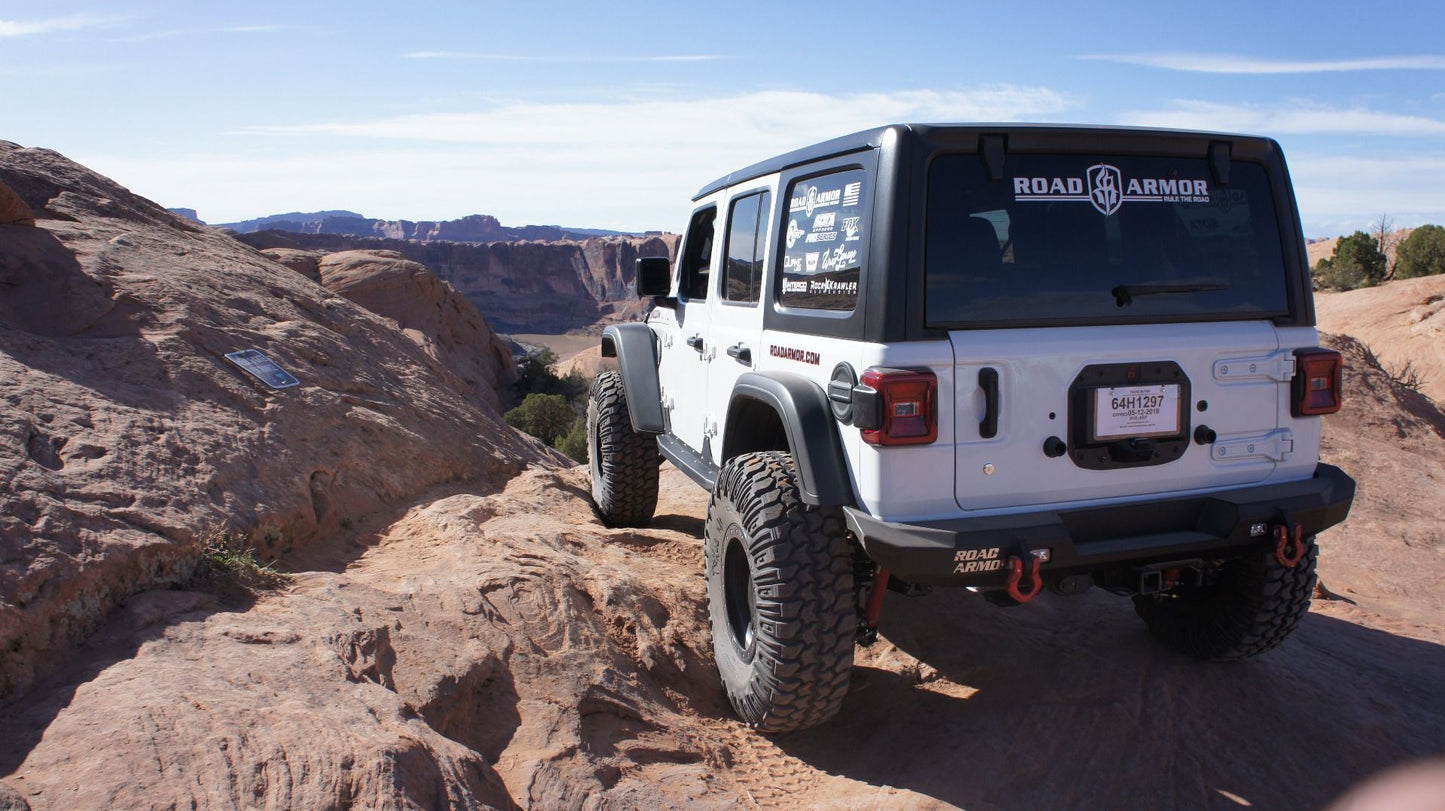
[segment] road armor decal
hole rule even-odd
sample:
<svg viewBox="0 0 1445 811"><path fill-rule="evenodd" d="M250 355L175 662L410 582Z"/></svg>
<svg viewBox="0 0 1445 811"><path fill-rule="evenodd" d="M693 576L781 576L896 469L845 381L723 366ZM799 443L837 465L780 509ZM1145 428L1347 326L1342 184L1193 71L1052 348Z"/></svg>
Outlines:
<svg viewBox="0 0 1445 811"><path fill-rule="evenodd" d="M1144 202L1167 203L1211 203L1211 193L1208 182L1202 179L1160 178L1125 178L1118 167L1102 163L1089 166L1082 177L1012 177L1014 200L1022 202L1057 201L1086 201L1106 216L1115 214L1124 203Z"/></svg>
<svg viewBox="0 0 1445 811"><path fill-rule="evenodd" d="M1001 547L994 548L962 550L955 552L953 574L968 574L997 571L1002 569L1004 563L1001 554Z"/></svg>

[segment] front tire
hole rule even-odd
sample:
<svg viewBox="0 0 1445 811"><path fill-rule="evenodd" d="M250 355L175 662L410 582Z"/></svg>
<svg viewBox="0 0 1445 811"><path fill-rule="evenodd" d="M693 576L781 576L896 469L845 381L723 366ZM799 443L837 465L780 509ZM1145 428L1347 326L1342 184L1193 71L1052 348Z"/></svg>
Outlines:
<svg viewBox="0 0 1445 811"><path fill-rule="evenodd" d="M836 714L846 693L852 668L855 626L852 563L840 513L834 508L813 508L800 501L793 458L785 452L745 453L728 462L720 474L708 508L705 536L706 575L715 658L727 696L742 720L763 732L787 732L821 724Z"/></svg>
<svg viewBox="0 0 1445 811"><path fill-rule="evenodd" d="M588 457L592 494L597 513L605 525L611 527L634 527L646 525L653 518L657 505L661 459L655 437L633 431L621 374L616 371L605 371L595 378L589 399L587 419Z"/></svg>
<svg viewBox="0 0 1445 811"><path fill-rule="evenodd" d="M1304 540L1306 554L1293 568L1280 565L1271 549L1225 563L1217 583L1195 587L1180 587L1173 592L1159 595L1140 595L1133 597L1136 611L1154 635L1183 653L1206 660L1229 661L1252 657L1276 647L1292 632L1308 609L1316 580L1315 571L1318 550L1313 537Z"/></svg>

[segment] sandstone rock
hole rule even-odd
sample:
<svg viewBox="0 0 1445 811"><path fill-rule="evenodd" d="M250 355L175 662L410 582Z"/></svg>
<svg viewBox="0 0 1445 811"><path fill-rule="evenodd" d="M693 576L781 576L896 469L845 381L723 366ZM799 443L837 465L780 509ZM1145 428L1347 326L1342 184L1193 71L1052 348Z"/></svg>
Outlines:
<svg viewBox="0 0 1445 811"><path fill-rule="evenodd" d="M616 358L603 358L600 346L595 346L581 351L571 356L560 360L552 365L552 371L559 376L564 377L574 373L590 381L599 373L606 370L613 370L618 368L618 362Z"/></svg>
<svg viewBox="0 0 1445 811"><path fill-rule="evenodd" d="M468 392L494 413L502 406L501 392L517 379L510 347L493 333L487 322L467 299L425 267L391 251L348 251L323 256L319 261L319 272L323 286L392 321L436 362L439 371L460 377L458 388Z"/></svg>
<svg viewBox="0 0 1445 811"><path fill-rule="evenodd" d="M1320 329L1357 338L1368 346L1386 368L1398 374L1408 367L1419 376L1419 389L1438 403L1445 403L1445 274L1411 279L1396 280L1375 287L1346 292L1316 293L1316 306Z"/></svg>
<svg viewBox="0 0 1445 811"><path fill-rule="evenodd" d="M12 189L0 182L0 225L35 225L35 217L23 200Z"/></svg>
<svg viewBox="0 0 1445 811"><path fill-rule="evenodd" d="M195 558L194 539L210 525L227 524L250 534L263 557L295 549L339 525L440 481L503 481L529 461L554 465L555 454L504 426L482 388L506 377L509 363L487 372L494 355L484 350L460 374L442 367L448 333L460 340L481 332L474 315L459 317L465 329L450 334L444 311L432 354L391 322L314 284L218 232L185 221L53 152L0 143L0 178L40 216L37 228L8 228L0 247L0 504L0 697L26 687L44 662L60 658L130 593L186 579ZM229 351L260 349L302 381L296 388L272 391L223 358Z"/></svg>
<svg viewBox="0 0 1445 811"><path fill-rule="evenodd" d="M268 248L260 252L275 261L299 273L309 279L319 284L321 280L319 268L319 263L323 254L319 252L284 248Z"/></svg>

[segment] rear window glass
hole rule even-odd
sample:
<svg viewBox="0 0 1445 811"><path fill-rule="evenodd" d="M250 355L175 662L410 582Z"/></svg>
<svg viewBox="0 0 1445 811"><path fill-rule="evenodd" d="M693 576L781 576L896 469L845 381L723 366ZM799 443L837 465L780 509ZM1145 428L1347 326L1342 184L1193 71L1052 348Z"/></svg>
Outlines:
<svg viewBox="0 0 1445 811"><path fill-rule="evenodd" d="M789 187L787 216L779 301L783 306L848 311L855 309L859 294L859 281L866 225L863 221L865 171L852 169L793 182Z"/></svg>
<svg viewBox="0 0 1445 811"><path fill-rule="evenodd" d="M929 174L926 248L927 321L930 326L949 327L1111 323L1135 321L1253 319L1287 314L1285 272L1270 186L1263 166L1233 163L1228 186L1216 184L1204 160L1115 156L1008 155L1003 178L991 182L977 155L945 155L933 160Z"/></svg>

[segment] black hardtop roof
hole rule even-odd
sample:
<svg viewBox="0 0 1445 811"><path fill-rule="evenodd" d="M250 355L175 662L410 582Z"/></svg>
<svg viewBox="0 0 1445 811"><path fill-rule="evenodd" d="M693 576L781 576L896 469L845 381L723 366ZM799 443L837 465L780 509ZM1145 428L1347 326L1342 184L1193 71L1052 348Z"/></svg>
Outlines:
<svg viewBox="0 0 1445 811"><path fill-rule="evenodd" d="M695 200L737 183L816 161L880 147L889 133L894 132L901 138L911 137L924 141L949 141L961 136L975 137L984 134L1022 135L1035 136L1043 140L1108 136L1119 136L1142 141L1195 142L1203 149L1211 141L1227 140L1233 142L1252 141L1257 149L1267 152L1278 151L1278 145L1271 139L1245 134L1174 129L1089 125L1018 123L901 123L864 130L804 147L751 165L728 174L706 185L694 196Z"/></svg>

